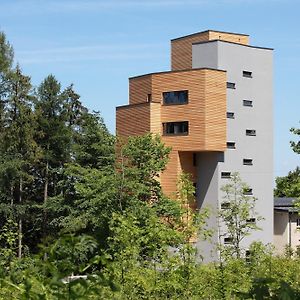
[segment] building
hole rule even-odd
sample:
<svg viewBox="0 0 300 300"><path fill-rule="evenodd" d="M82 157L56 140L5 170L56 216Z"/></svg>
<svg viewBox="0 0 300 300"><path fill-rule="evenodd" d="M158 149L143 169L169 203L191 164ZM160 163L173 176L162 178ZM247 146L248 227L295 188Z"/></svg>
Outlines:
<svg viewBox="0 0 300 300"><path fill-rule="evenodd" d="M272 84L272 49L249 45L249 35L209 30L171 40L171 71L154 73L129 78L129 105L117 107L117 135L122 136L139 135L149 132L160 134L164 143L172 148L169 165L161 175L161 184L165 193L171 195L176 192L176 180L181 172L190 172L197 191L197 204L199 208L208 206L215 213L219 208L223 196L219 189L228 182L231 172L239 172L243 180L252 187L248 192L258 198L256 210L265 218L259 225L263 230L256 232L244 241L245 248L254 240L260 240L265 243L272 242L273 232L273 163ZM198 248L202 249L208 260L216 257L216 245L218 238L217 232L210 242L198 242ZM216 215L213 213L209 221L209 226L216 227Z"/></svg>
<svg viewBox="0 0 300 300"><path fill-rule="evenodd" d="M285 253L286 247L289 247L295 251L300 247L300 217L298 213L298 209L294 205L297 199L293 198L281 198L275 197L274 200L274 244L276 253L281 254Z"/></svg>

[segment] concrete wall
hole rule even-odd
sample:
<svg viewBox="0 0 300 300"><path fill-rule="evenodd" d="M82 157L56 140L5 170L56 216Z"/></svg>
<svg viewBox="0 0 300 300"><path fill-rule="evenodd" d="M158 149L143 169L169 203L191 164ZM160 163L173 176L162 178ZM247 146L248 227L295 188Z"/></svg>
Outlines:
<svg viewBox="0 0 300 300"><path fill-rule="evenodd" d="M227 111L235 113L235 119L227 119L227 141L231 141L236 143L236 149L227 149L224 158L224 162L218 162L218 182L217 190L220 191L221 186L227 183L229 179L221 179L221 171L235 172L239 172L243 181L249 184L253 191L253 195L258 198L256 209L265 220L258 224L263 230L254 232L251 236L246 238L243 245L246 249L251 242L260 240L265 243L273 242L273 118L272 95L272 51L268 49L257 48L220 41L211 42L193 45L193 68L206 67L211 67L221 69L227 71L227 81L232 82L236 84L236 89L227 89ZM253 166L248 166L243 165L243 158L253 159ZM246 129L256 129L256 136L246 136ZM249 100L253 101L253 107L247 107L243 106L243 100ZM252 78L243 77L243 71L248 71L252 72ZM222 196L219 191L218 196L219 205L222 200ZM204 202L209 200L205 195Z"/></svg>
<svg viewBox="0 0 300 300"><path fill-rule="evenodd" d="M283 212L275 211L274 214L274 238L273 242L275 246L275 250L277 254L281 254L284 253L285 246L289 244L289 216L288 212Z"/></svg>

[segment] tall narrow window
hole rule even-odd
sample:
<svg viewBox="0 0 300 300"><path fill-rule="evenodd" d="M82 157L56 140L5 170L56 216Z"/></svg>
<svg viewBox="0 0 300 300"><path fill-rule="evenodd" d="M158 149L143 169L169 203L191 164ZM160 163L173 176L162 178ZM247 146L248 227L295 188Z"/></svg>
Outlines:
<svg viewBox="0 0 300 300"><path fill-rule="evenodd" d="M151 102L152 100L152 94L147 94L147 102Z"/></svg>
<svg viewBox="0 0 300 300"><path fill-rule="evenodd" d="M197 166L197 154L195 153L193 153L193 166Z"/></svg>
<svg viewBox="0 0 300 300"><path fill-rule="evenodd" d="M188 133L188 121L184 121L180 122L171 122L163 123L163 129L164 135L187 135Z"/></svg>
<svg viewBox="0 0 300 300"><path fill-rule="evenodd" d="M188 91L186 90L182 91L177 91L163 92L163 103L166 104L184 104L188 103Z"/></svg>
<svg viewBox="0 0 300 300"><path fill-rule="evenodd" d="M252 72L248 71L243 71L243 77L252 78Z"/></svg>
<svg viewBox="0 0 300 300"><path fill-rule="evenodd" d="M228 82L226 83L227 87L227 88L234 89L236 88L236 84L232 82Z"/></svg>

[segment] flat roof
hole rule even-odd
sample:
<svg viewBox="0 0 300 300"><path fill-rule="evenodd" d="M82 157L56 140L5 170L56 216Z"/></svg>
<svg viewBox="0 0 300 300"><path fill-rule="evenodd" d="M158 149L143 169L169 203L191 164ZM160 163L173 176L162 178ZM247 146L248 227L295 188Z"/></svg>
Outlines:
<svg viewBox="0 0 300 300"><path fill-rule="evenodd" d="M213 40L197 42L192 43L192 45L204 44L209 43L216 42L220 42L232 44L238 45L246 47L259 49L270 50L274 50L274 48L263 47L248 45L238 43L227 41L216 39Z"/></svg>
<svg viewBox="0 0 300 300"><path fill-rule="evenodd" d="M237 35L244 36L249 36L248 34L244 34L231 32L222 31L214 30L209 30L211 29L203 31L202 31L195 33L183 36L176 38L170 40L173 41L186 38L189 37L190 37L204 33L209 32L217 32L221 33Z"/></svg>
<svg viewBox="0 0 300 300"><path fill-rule="evenodd" d="M211 70L215 71L226 72L226 70L211 68L204 67L202 68L195 68L179 70L175 70L167 71L157 72L149 73L141 75L130 77L129 76L129 80L141 77L154 75L161 74L171 73L182 72L194 71L201 70Z"/></svg>

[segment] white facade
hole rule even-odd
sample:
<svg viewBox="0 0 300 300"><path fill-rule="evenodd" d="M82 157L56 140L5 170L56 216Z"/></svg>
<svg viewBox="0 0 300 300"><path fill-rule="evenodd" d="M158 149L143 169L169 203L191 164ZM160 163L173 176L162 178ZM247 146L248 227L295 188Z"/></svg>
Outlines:
<svg viewBox="0 0 300 300"><path fill-rule="evenodd" d="M192 53L192 68L200 68L204 67L220 69L227 71L227 82L234 84L234 88L227 88L227 112L234 114L233 118L227 118L227 142L235 142L235 149L229 149L224 153L198 154L198 170L199 190L198 201L201 207L209 206L216 212L222 201L221 187L227 183L228 179L221 178L221 172L239 172L241 179L253 189L253 196L257 198L256 211L265 219L257 224L263 230L254 232L242 242L246 250L252 241L261 241L265 243L273 243L273 116L272 93L272 49L249 46L217 40L193 44ZM210 242L205 242L204 253L214 259L216 255L215 245L218 238L216 233ZM256 136L246 136L246 130L255 130ZM216 217L212 216L209 222L211 226L216 226ZM245 165L244 159L252 161L252 165Z"/></svg>

